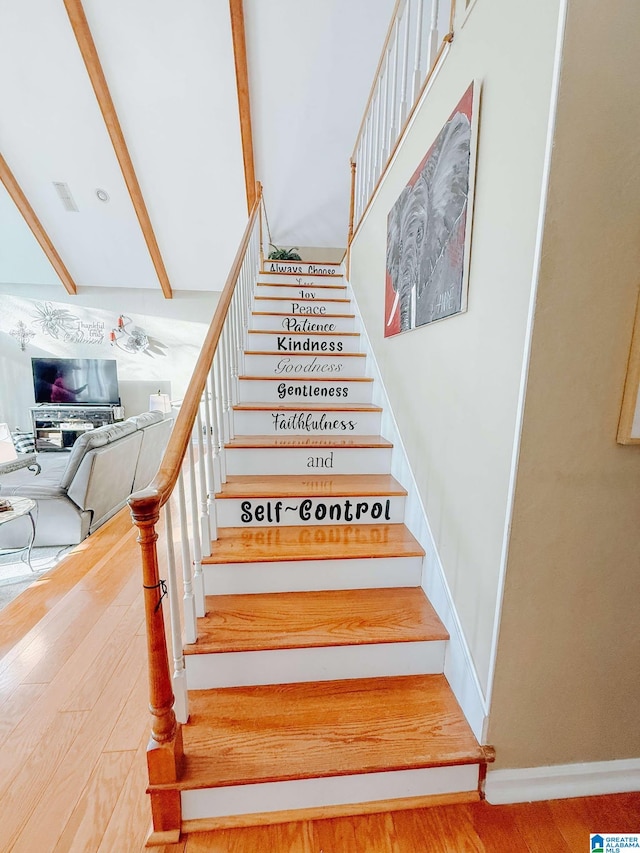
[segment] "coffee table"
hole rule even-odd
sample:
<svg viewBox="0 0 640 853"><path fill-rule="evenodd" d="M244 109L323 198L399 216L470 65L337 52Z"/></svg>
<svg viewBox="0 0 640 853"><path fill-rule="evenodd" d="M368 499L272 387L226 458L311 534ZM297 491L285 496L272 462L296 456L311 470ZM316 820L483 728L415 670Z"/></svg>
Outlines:
<svg viewBox="0 0 640 853"><path fill-rule="evenodd" d="M40 473L41 467L37 461L37 453L23 453L18 455L15 459L3 462L0 462L0 475L9 473L26 467L30 470L33 470L36 475Z"/></svg>
<svg viewBox="0 0 640 853"><path fill-rule="evenodd" d="M26 544L22 546L0 550L0 554L7 554L27 552L27 563L31 571L34 571L31 562L31 551L35 535L35 521L33 513L36 507L36 501L29 498L21 497L6 498L11 505L11 510L0 511L0 525L8 524L22 517L28 516L31 523L31 530Z"/></svg>

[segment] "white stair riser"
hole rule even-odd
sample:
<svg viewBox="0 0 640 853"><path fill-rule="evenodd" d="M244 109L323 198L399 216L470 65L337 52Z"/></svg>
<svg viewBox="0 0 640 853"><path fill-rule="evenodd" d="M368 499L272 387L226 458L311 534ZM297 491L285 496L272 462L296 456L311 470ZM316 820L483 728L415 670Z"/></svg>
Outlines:
<svg viewBox="0 0 640 853"><path fill-rule="evenodd" d="M356 334L347 335L319 333L310 334L302 333L291 333L272 330L271 332L252 330L245 335L246 349L256 351L270 351L288 353L306 352L325 353L360 352L361 338Z"/></svg>
<svg viewBox="0 0 640 853"><path fill-rule="evenodd" d="M342 273L341 264L314 263L301 261L295 261L285 262L265 259L262 272L269 273L280 273L300 275L309 275L320 276L326 279L339 279Z"/></svg>
<svg viewBox="0 0 640 853"><path fill-rule="evenodd" d="M257 280L257 284L276 285L287 285L291 286L300 285L304 286L345 287L346 283L342 275L337 274L329 276L325 275L320 275L300 274L296 275L280 273L267 273L263 272L258 274Z"/></svg>
<svg viewBox="0 0 640 853"><path fill-rule="evenodd" d="M222 818L234 815L291 811L303 809L353 805L356 814L360 804L424 796L434 796L459 792L476 792L479 784L479 764L468 764L315 778L181 791L181 813L183 821ZM196 829L187 825L186 830Z"/></svg>
<svg viewBox="0 0 640 853"><path fill-rule="evenodd" d="M297 299L339 299L350 298L345 285L319 287L317 282L312 281L308 282L298 281L294 281L261 283L257 284L253 296L262 297L275 297Z"/></svg>
<svg viewBox="0 0 640 853"><path fill-rule="evenodd" d="M380 433L381 413L342 410L334 411L311 411L302 409L298 411L256 410L236 410L233 417L234 431L237 436L258 435L295 435L299 434L350 435L376 435Z"/></svg>
<svg viewBox="0 0 640 853"><path fill-rule="evenodd" d="M390 472L391 458L391 448L368 448L312 447L303 448L298 447L284 448L227 448L225 452L226 470L229 475L281 475L321 474L325 471L329 471L333 474L385 474Z"/></svg>
<svg viewBox="0 0 640 853"><path fill-rule="evenodd" d="M343 402L349 403L366 404L371 402L373 383L369 381L330 380L324 381L283 380L239 379L239 399L241 403L262 402L278 402L291 404L300 403L325 403L333 404Z"/></svg>
<svg viewBox="0 0 640 853"><path fill-rule="evenodd" d="M271 312L290 314L297 318L304 317L319 319L326 315L344 315L353 313L351 303L342 299L319 299L277 298L270 297L266 298L254 297L252 311Z"/></svg>
<svg viewBox="0 0 640 853"><path fill-rule="evenodd" d="M359 645L248 651L230 653L190 654L185 656L188 689L192 690L226 687L246 686L408 675L439 674L444 670L445 641L425 641L400 643L380 643Z"/></svg>
<svg viewBox="0 0 640 853"><path fill-rule="evenodd" d="M325 498L305 497L281 499L277 498L259 498L217 499L215 503L216 509L216 519L219 527L264 527L317 525L402 523L404 518L405 496L368 496L366 497L337 497Z"/></svg>
<svg viewBox="0 0 640 853"><path fill-rule="evenodd" d="M244 358L244 375L290 378L330 378L353 377L358 378L365 375L366 365L366 357L350 354L329 355L319 354L304 355L296 353L288 354L282 353L262 353L246 352Z"/></svg>
<svg viewBox="0 0 640 853"><path fill-rule="evenodd" d="M252 329L269 331L280 330L287 332L307 332L311 333L334 332L347 332L356 330L355 316L309 316L293 315L282 310L280 313L252 313L250 323Z"/></svg>
<svg viewBox="0 0 640 853"><path fill-rule="evenodd" d="M236 564L203 564L205 595L250 594L355 589L369 589L419 586L421 581L423 557L409 557L367 558L323 560L260 562ZM265 529L265 536L277 535L277 528Z"/></svg>

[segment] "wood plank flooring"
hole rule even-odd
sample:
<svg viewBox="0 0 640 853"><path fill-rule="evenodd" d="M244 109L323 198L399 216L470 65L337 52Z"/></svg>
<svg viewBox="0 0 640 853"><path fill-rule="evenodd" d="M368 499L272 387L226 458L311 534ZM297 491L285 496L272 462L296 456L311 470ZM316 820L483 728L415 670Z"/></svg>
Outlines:
<svg viewBox="0 0 640 853"><path fill-rule="evenodd" d="M150 824L145 757L149 729L138 546L125 509L51 572L0 612L2 691L0 695L0 830L1 853L142 853ZM176 844L151 848L152 853L349 853L463 853L544 853L548 850L577 853L588 849L588 832L637 832L640 827L640 797L639 793L497 807L476 803L274 826L231 829L194 834Z"/></svg>

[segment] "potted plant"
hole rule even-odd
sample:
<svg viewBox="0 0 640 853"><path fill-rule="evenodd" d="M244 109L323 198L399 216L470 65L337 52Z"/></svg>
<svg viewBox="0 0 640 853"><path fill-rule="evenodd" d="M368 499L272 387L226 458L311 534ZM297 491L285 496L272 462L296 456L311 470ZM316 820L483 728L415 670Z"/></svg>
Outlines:
<svg viewBox="0 0 640 853"><path fill-rule="evenodd" d="M270 260L287 260L300 261L302 260L299 254L295 251L298 247L293 247L289 249L281 248L269 243L273 250L269 253L268 258Z"/></svg>

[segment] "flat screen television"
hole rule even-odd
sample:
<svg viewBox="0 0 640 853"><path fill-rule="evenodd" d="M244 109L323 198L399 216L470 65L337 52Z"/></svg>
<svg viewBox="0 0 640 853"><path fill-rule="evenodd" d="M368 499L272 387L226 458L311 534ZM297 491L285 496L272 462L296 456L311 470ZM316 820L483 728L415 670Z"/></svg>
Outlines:
<svg viewBox="0 0 640 853"><path fill-rule="evenodd" d="M112 359L80 359L32 358L32 366L36 404L71 405L120 405L117 374L117 362Z"/></svg>

